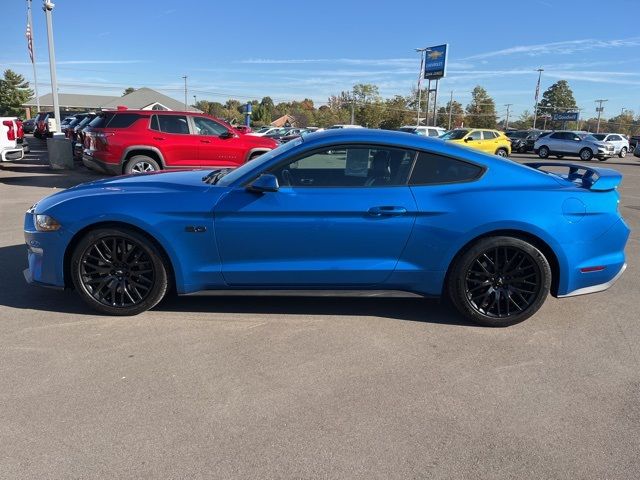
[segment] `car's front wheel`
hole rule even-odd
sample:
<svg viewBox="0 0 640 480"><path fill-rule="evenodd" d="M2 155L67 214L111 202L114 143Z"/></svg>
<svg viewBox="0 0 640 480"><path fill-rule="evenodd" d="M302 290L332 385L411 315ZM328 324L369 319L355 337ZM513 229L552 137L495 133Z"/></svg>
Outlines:
<svg viewBox="0 0 640 480"><path fill-rule="evenodd" d="M625 147L623 147L620 151L618 155L619 155L619 158L623 158L626 157L627 152L627 148Z"/></svg>
<svg viewBox="0 0 640 480"><path fill-rule="evenodd" d="M541 146L538 151L538 153L539 157L545 159L549 157L550 152L548 147L546 146Z"/></svg>
<svg viewBox="0 0 640 480"><path fill-rule="evenodd" d="M72 254L70 271L75 288L86 303L94 309L104 314L115 315L136 315L151 308L161 301L167 291L169 283L167 270L161 254L149 239L137 232L127 228L99 228L88 233L79 241Z"/></svg>
<svg viewBox="0 0 640 480"><path fill-rule="evenodd" d="M528 318L538 311L544 302L549 292L551 283L551 271L549 263L541 251L531 244L519 238L500 236L482 238L457 257L448 275L447 288L449 297L455 307L468 319L481 325L495 327L504 327L518 323Z"/></svg>
<svg viewBox="0 0 640 480"><path fill-rule="evenodd" d="M160 170L160 167L156 161L152 158L145 155L135 155L126 163L124 171L125 174L133 174L146 173Z"/></svg>
<svg viewBox="0 0 640 480"><path fill-rule="evenodd" d="M579 153L580 159L584 161L588 161L592 159L593 157L593 151L589 148L583 148Z"/></svg>
<svg viewBox="0 0 640 480"><path fill-rule="evenodd" d="M503 157L508 157L508 151L504 148L500 148L494 153L497 155Z"/></svg>

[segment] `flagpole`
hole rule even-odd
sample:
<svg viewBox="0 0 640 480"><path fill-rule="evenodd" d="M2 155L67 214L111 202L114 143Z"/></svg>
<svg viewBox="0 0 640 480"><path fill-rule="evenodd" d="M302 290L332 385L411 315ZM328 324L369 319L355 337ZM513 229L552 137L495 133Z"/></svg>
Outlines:
<svg viewBox="0 0 640 480"><path fill-rule="evenodd" d="M38 91L38 86L36 66L35 57L35 49L33 45L33 29L31 9L31 0L27 0L28 12L27 10L28 18L29 38L32 67L33 67L34 84L35 98L36 96L37 113L41 112L40 111L40 101Z"/></svg>

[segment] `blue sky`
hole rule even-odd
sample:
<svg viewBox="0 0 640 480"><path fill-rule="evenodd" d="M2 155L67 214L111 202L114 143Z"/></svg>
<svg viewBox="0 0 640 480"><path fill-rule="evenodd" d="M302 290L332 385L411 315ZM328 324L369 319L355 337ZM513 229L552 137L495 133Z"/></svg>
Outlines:
<svg viewBox="0 0 640 480"><path fill-rule="evenodd" d="M467 105L472 87L480 83L495 98L500 114L510 102L515 115L533 108L537 68L544 68L542 90L561 78L568 80L585 117L595 116L595 99L610 99L605 106L605 116L617 115L623 107L640 113L640 30L638 26L638 0L586 0L432 1L374 1L270 2L247 0L237 2L146 0L58 0L53 14L60 92L72 93L119 94L126 86L154 88L178 99L183 98L183 75L188 75L189 98L223 101L230 97L245 100L269 95L277 102L308 97L319 103L357 83L377 83L383 96L407 95L416 83L419 61L415 48L450 43L448 75L440 84L441 100L453 90L455 99ZM26 7L25 0L0 0L0 15L3 27L0 31L0 69L11 68L33 80L25 41ZM34 32L41 95L50 91L44 14L39 0L33 0Z"/></svg>

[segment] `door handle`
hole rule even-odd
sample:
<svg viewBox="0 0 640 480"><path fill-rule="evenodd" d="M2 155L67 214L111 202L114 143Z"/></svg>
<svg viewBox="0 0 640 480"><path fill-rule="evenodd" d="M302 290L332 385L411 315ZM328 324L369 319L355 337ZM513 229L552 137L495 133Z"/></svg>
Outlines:
<svg viewBox="0 0 640 480"><path fill-rule="evenodd" d="M396 216L403 215L407 213L407 209L403 207L397 206L378 206L372 207L368 210L368 215L378 217L385 216Z"/></svg>
<svg viewBox="0 0 640 480"><path fill-rule="evenodd" d="M153 139L156 140L163 140L166 138L164 137L154 136Z"/></svg>
<svg viewBox="0 0 640 480"><path fill-rule="evenodd" d="M200 140L201 144L202 143L210 144L211 142L208 140Z"/></svg>
<svg viewBox="0 0 640 480"><path fill-rule="evenodd" d="M308 185L313 184L314 180L315 179L301 178L300 181L301 184Z"/></svg>

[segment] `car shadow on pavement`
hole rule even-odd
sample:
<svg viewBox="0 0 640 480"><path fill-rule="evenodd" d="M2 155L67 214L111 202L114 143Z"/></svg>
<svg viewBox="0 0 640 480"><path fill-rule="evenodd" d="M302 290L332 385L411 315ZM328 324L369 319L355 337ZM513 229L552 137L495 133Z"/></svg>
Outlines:
<svg viewBox="0 0 640 480"><path fill-rule="evenodd" d="M435 300L418 298L348 297L260 296L256 295L238 296L184 296L180 297L173 295L166 299L151 311L183 313L228 313L290 315L355 316L368 316L440 324L446 324L464 326L477 326L468 322L450 307ZM27 285L22 272L27 266L25 245L0 247L0 286L0 307L85 315L96 315L95 311L90 310L72 290L62 291Z"/></svg>
<svg viewBox="0 0 640 480"><path fill-rule="evenodd" d="M104 176L90 171L86 169L76 170L53 170L46 166L39 166L19 167L3 165L0 171L4 170L24 174L17 176L0 177L0 182L7 185L65 189L79 184L104 178Z"/></svg>
<svg viewBox="0 0 640 480"><path fill-rule="evenodd" d="M465 326L478 326L467 321L451 307L434 299L419 298L375 297L279 296L248 295L244 296L204 295L206 296L173 296L160 303L155 309L159 311L184 312L227 313L286 315L339 316L368 316L429 323Z"/></svg>

